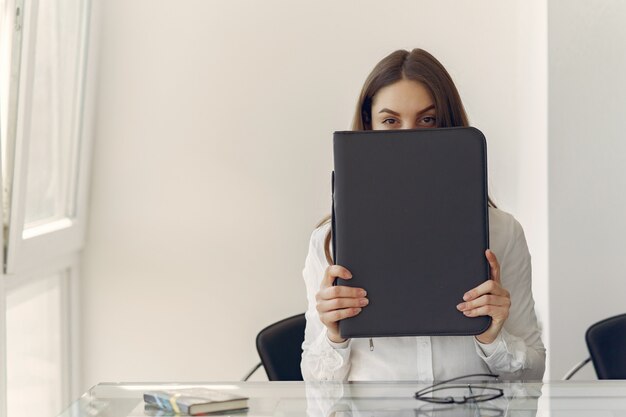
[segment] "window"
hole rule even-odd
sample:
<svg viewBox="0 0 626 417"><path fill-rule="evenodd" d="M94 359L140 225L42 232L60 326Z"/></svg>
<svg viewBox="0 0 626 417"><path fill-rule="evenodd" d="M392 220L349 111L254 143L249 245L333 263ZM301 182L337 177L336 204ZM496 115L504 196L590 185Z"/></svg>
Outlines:
<svg viewBox="0 0 626 417"><path fill-rule="evenodd" d="M87 176L80 172L82 161L86 160L89 147L85 145L83 135L85 70L89 4L86 0L60 0L55 2L32 0L24 2L22 12L16 12L15 26L21 29L21 45L19 33L15 31L10 65L20 78L10 80L7 114L7 133L2 142L6 207L5 226L8 231L6 273L14 273L32 266L33 261L42 262L77 250L83 245L85 199L80 199L81 192L86 186Z"/></svg>
<svg viewBox="0 0 626 417"><path fill-rule="evenodd" d="M0 417L20 416L26 408L31 414L56 415L78 394L77 304L79 252L83 245L86 214L90 143L89 127L86 121L86 77L90 6L90 0L0 0L0 160L3 191L0 195L4 232L1 236L4 250L0 255L3 266L0 285Z"/></svg>
<svg viewBox="0 0 626 417"><path fill-rule="evenodd" d="M67 282L67 273L62 272L46 277L38 277L7 291L7 344L8 416L18 416L27 410L30 415L53 416L60 414L62 410L64 369L65 361L63 353L65 334L63 327L67 319L64 304Z"/></svg>

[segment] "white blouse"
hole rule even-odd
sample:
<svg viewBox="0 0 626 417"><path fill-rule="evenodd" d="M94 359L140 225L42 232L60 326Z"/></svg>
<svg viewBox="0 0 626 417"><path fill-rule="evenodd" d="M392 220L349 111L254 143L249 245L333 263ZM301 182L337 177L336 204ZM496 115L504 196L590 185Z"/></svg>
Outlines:
<svg viewBox="0 0 626 417"><path fill-rule="evenodd" d="M315 295L319 290L328 263L324 254L324 239L330 227L329 222L313 231L303 272L308 302L301 368L304 381L327 380L410 380L423 381L442 380L468 374L491 372L499 374L502 380L542 380L545 368L545 351L535 313L531 287L531 261L522 227L511 215L498 209L489 208L489 220L490 248L496 255L500 264L502 286L511 293L511 305L509 315L500 334L494 342L488 345L480 343L472 336L432 336L372 338L373 350L370 345L370 339L356 338L339 344L331 342L326 336L326 327L321 323L316 307Z"/></svg>

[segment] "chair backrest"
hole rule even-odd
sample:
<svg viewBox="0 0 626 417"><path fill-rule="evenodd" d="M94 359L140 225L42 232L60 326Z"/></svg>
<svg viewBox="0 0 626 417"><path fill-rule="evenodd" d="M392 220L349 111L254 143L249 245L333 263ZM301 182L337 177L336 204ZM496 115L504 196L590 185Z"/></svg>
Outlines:
<svg viewBox="0 0 626 417"><path fill-rule="evenodd" d="M599 379L626 379L626 314L622 314L617 316L605 319L591 326L587 331L585 336L588 349L597 375Z"/></svg>
<svg viewBox="0 0 626 417"><path fill-rule="evenodd" d="M303 380L300 368L302 350L301 346L304 340L304 333L306 321L304 313L281 320L265 328L258 333L256 340L256 344L257 350L270 381L301 381Z"/></svg>

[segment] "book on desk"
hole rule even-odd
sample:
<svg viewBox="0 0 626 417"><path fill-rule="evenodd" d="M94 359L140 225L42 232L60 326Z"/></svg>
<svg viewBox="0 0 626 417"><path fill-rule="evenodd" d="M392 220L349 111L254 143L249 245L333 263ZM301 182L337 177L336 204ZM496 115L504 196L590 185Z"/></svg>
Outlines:
<svg viewBox="0 0 626 417"><path fill-rule="evenodd" d="M179 389L147 391L143 395L146 406L163 410L176 414L189 415L198 415L211 414L237 410L243 410L248 408L248 398L234 394L220 391L203 388L188 388L186 389Z"/></svg>

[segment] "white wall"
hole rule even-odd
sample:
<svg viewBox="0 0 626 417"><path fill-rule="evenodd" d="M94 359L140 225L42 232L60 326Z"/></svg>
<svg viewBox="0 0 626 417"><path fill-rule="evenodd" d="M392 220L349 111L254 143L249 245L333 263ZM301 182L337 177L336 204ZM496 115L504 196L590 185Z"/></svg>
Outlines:
<svg viewBox="0 0 626 417"><path fill-rule="evenodd" d="M501 207L515 215L525 227L533 258L539 315L547 320L546 81L546 1L393 1L226 1L100 0L101 37L95 150L89 233L83 268L83 386L103 381L182 380L238 380L257 360L253 338L264 325L306 309L301 273L311 230L330 208L331 132L348 128L360 86L375 63L394 49L423 47L443 61L457 83L473 123L488 137L491 193Z"/></svg>
<svg viewBox="0 0 626 417"><path fill-rule="evenodd" d="M549 4L549 117L550 269L550 307L551 327L550 342L553 350L552 361L554 376L560 377L577 362L588 356L583 334L590 325L604 318L626 312L626 244L626 140L623 121L626 114L626 24L626 3L619 0L551 0ZM589 365L577 378L596 378L593 368Z"/></svg>

